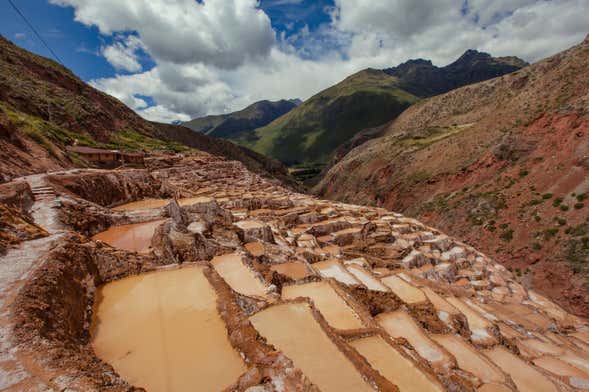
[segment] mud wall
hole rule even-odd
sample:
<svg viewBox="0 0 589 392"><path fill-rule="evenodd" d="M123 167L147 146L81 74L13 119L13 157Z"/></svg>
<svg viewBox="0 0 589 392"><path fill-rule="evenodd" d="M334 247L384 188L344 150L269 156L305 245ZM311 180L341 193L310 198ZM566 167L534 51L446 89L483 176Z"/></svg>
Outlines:
<svg viewBox="0 0 589 392"><path fill-rule="evenodd" d="M161 182L150 175L147 170L136 170L132 169L121 171L83 171L79 173L47 176L48 181L50 181L58 192L72 194L102 206L114 206L142 199L148 197L154 197L165 196L161 194Z"/></svg>

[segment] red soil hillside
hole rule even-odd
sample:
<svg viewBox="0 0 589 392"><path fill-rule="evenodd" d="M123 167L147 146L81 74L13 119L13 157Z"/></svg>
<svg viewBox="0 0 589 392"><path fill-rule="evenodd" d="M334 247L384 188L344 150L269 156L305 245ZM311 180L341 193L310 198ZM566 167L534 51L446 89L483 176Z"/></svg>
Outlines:
<svg viewBox="0 0 589 392"><path fill-rule="evenodd" d="M22 49L0 36L0 182L19 176L62 168L85 165L78 156L67 151L65 147L74 144L86 146L149 151L160 150L185 150L190 147L202 150L234 160L241 160L249 169L267 176L278 178L288 183L293 183L285 168L280 163L245 148L236 146L230 142L217 140L194 132L186 127L157 124L146 121L118 100L93 88L75 76L72 72L51 60L35 55Z"/></svg>
<svg viewBox="0 0 589 392"><path fill-rule="evenodd" d="M383 136L356 147L328 172L316 190L322 196L350 202L381 205L419 218L463 239L502 262L519 276L522 282L547 294L576 314L589 316L589 70L589 36L584 42L570 49L511 74L455 90L423 101L411 107L389 126Z"/></svg>

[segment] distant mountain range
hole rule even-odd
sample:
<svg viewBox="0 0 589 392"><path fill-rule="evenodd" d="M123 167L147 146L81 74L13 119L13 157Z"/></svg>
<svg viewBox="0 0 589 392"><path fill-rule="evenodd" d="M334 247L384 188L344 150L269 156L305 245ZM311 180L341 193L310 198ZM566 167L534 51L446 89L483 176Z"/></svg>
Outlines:
<svg viewBox="0 0 589 392"><path fill-rule="evenodd" d="M267 125L275 119L287 113L302 103L301 99L285 100L273 101L263 100L250 105L244 109L239 111L227 114L215 115L211 115L199 118L183 123L184 126L207 135L220 138L233 139L239 139L242 135L255 129Z"/></svg>
<svg viewBox="0 0 589 392"><path fill-rule="evenodd" d="M321 92L264 126L253 128L247 116L248 108L243 111L222 116L210 116L190 122L185 125L213 136L226 138L290 165L305 165L324 164L333 158L335 149L353 139L363 129L378 127L394 119L406 109L423 98L443 93L462 86L513 72L527 65L524 61L515 57L494 58L488 54L469 49L458 60L444 67L437 67L427 60L411 60L396 67L383 70L367 69L352 75L341 82Z"/></svg>
<svg viewBox="0 0 589 392"><path fill-rule="evenodd" d="M387 74L398 78L398 86L408 92L422 98L441 94L459 87L497 77L515 71L528 65L526 62L516 57L503 57L495 58L486 53L468 49L461 57L454 62L444 67L434 66L431 61L420 59L410 60L395 67L382 70Z"/></svg>

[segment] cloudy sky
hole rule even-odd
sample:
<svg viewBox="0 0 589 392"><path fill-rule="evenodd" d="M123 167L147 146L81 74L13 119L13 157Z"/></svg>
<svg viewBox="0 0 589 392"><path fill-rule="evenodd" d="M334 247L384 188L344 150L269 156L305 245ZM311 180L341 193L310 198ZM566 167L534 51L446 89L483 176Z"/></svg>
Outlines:
<svg viewBox="0 0 589 392"><path fill-rule="evenodd" d="M236 110L260 99L307 98L354 72L368 67L381 68L390 67L411 58L429 58L437 65L447 65L471 47L498 56L515 55L532 62L555 53L582 41L589 32L589 0L243 0L17 0L16 3L66 65L82 78L98 88L120 99L147 119L168 122ZM0 5L0 33L20 46L49 57L48 52L4 0Z"/></svg>

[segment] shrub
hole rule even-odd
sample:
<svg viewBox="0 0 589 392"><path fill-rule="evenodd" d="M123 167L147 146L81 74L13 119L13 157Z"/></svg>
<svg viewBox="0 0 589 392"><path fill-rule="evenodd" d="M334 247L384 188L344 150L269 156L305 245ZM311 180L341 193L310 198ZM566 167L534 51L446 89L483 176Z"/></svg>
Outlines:
<svg viewBox="0 0 589 392"><path fill-rule="evenodd" d="M536 222L540 222L541 221L541 217L539 215L535 215L534 218Z"/></svg>
<svg viewBox="0 0 589 392"><path fill-rule="evenodd" d="M588 229L587 225L585 225L581 224L581 225L574 227L570 227L569 234L572 236L579 237L587 235Z"/></svg>
<svg viewBox="0 0 589 392"><path fill-rule="evenodd" d="M500 238L503 240L508 242L512 240L514 231L511 229L507 229L509 230L505 230L500 234Z"/></svg>
<svg viewBox="0 0 589 392"><path fill-rule="evenodd" d="M582 193L584 194L580 194L576 196L576 197L579 202L581 202L587 199L587 193Z"/></svg>
<svg viewBox="0 0 589 392"><path fill-rule="evenodd" d="M521 169L523 170L520 170L519 175L520 177L524 177L528 175L529 173L529 171L525 169Z"/></svg>
<svg viewBox="0 0 589 392"><path fill-rule="evenodd" d="M564 218L560 217L556 217L555 220L560 226L563 226L567 224L567 220Z"/></svg>
<svg viewBox="0 0 589 392"><path fill-rule="evenodd" d="M549 228L551 229L546 229L543 233L545 241L546 240L548 240L554 237L559 231L559 229L557 228Z"/></svg>
<svg viewBox="0 0 589 392"><path fill-rule="evenodd" d="M546 200L549 199L550 199L554 196L553 195L552 193L546 193L542 195L542 198Z"/></svg>
<svg viewBox="0 0 589 392"><path fill-rule="evenodd" d="M567 205L563 204L562 204L558 207L563 211L568 211L569 209L569 207Z"/></svg>
<svg viewBox="0 0 589 392"><path fill-rule="evenodd" d="M557 207L562 203L563 199L564 198L558 197L554 199L552 205L555 207Z"/></svg>
<svg viewBox="0 0 589 392"><path fill-rule="evenodd" d="M584 208L585 204L584 206L584 203L576 203L575 205L574 203L574 208L576 209L580 209Z"/></svg>
<svg viewBox="0 0 589 392"><path fill-rule="evenodd" d="M541 250L542 248L541 244L536 242L532 243L532 249L536 251Z"/></svg>

